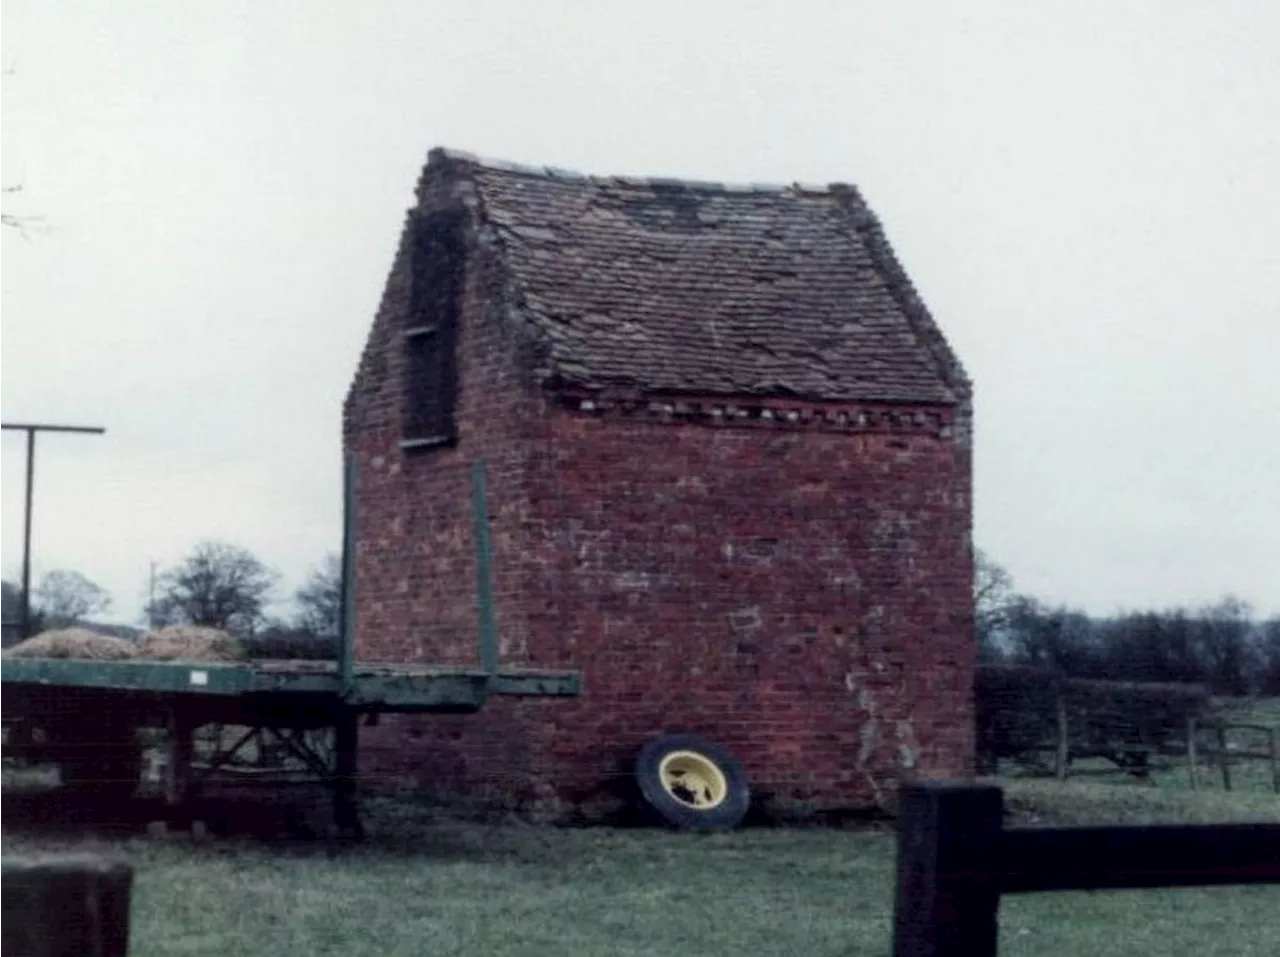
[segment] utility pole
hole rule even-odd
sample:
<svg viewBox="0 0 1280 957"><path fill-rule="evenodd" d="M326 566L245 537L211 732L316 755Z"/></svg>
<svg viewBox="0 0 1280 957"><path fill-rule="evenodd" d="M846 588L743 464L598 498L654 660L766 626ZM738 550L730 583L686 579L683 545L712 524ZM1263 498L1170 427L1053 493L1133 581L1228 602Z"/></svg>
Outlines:
<svg viewBox="0 0 1280 957"><path fill-rule="evenodd" d="M24 431L26 435L26 460L22 578L21 622L20 641L30 637L30 585L31 565L30 558L31 544L35 440L37 432L51 432L97 434L105 434L105 428L42 424L0 423L0 427L5 430Z"/></svg>

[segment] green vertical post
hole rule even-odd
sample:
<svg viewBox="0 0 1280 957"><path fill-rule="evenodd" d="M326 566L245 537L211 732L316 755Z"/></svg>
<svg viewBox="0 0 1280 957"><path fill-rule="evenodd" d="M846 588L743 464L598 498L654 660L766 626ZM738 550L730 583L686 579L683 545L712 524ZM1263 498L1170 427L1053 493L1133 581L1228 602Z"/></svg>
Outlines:
<svg viewBox="0 0 1280 957"><path fill-rule="evenodd" d="M473 467L473 500L474 540L476 556L480 651L482 669L489 675L496 675L498 664L497 644L492 579L492 551L490 537L486 474L484 459L478 459Z"/></svg>
<svg viewBox="0 0 1280 957"><path fill-rule="evenodd" d="M339 674L343 696L348 697L353 688L354 674L355 592L356 562L356 492L357 470L354 455L347 454L344 462L343 503L342 587L340 632L337 653Z"/></svg>

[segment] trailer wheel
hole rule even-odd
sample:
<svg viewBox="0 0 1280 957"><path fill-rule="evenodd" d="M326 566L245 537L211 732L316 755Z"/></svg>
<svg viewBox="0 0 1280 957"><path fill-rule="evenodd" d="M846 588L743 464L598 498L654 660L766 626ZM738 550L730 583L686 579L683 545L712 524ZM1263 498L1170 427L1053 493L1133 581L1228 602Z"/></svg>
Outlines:
<svg viewBox="0 0 1280 957"><path fill-rule="evenodd" d="M750 791L745 775L734 758L713 742L692 734L667 734L651 740L642 747L636 762L637 781L644 801L667 822L679 828L697 830L721 830L733 828L741 822L750 805Z"/></svg>

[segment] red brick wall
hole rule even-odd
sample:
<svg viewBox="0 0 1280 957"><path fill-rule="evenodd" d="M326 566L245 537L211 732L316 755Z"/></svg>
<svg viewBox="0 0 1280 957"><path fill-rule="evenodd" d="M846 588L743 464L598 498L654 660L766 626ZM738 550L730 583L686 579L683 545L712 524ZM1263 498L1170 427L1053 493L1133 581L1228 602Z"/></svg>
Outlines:
<svg viewBox="0 0 1280 957"><path fill-rule="evenodd" d="M408 453L400 449L401 356L396 330L406 308L405 257L397 260L347 408L347 442L360 462L357 654L368 661L475 662L478 629L468 469L477 456L488 459L498 622L504 664L581 668L586 692L574 701L493 699L477 716L389 717L362 732L362 774L367 785L408 784L434 795L558 816L574 807L603 810L642 742L661 731L692 730L711 736L740 757L757 792L776 808L866 807L879 801L904 766L939 775L967 772L972 760L971 678L975 652L970 606L970 462L966 442L953 438L945 410L897 410L924 425L874 423L840 432L784 419L729 426L708 421L661 421L555 407L533 386L528 351L497 304L505 301L498 263L481 247L470 260L459 340L458 447ZM424 203L465 201L425 182Z"/></svg>
<svg viewBox="0 0 1280 957"><path fill-rule="evenodd" d="M541 400L529 381L527 347L511 329L499 304L504 301L504 277L495 256L472 237L457 347L459 446L405 451L400 446L405 385L402 328L413 323L409 313L409 234L407 226L344 411L344 442L358 464L357 517L358 521L356 655L366 661L478 664L478 620L471 498L471 465L478 457L486 459L494 559L493 573L501 656L505 662L518 662L527 643L528 626L520 599L524 528L527 520L526 455L542 427ZM446 716L424 722L390 717L379 727L362 729L362 774L369 785L460 780L462 753L428 746L431 741L449 740L455 726ZM497 794L528 788L531 724L510 722L501 737L485 744ZM452 184L424 178L419 188L420 210L468 201Z"/></svg>
<svg viewBox="0 0 1280 957"><path fill-rule="evenodd" d="M600 419L562 413L554 419L552 468L539 473L530 490L535 508L547 519L530 567L530 593L548 596L545 607L530 610L531 651L538 664L570 664L583 668L587 692L581 700L549 708L548 766L569 796L587 794L594 782L622 769L647 737L664 731L691 730L709 735L737 753L758 789L779 804L843 807L873 804L903 766L941 774L968 771L972 747L970 689L974 653L970 609L968 459L937 434L837 434Z"/></svg>
<svg viewBox="0 0 1280 957"><path fill-rule="evenodd" d="M496 536L505 577L498 602L506 663L582 668L586 692L578 701L492 701L480 715L392 720L365 740L365 766L375 777L400 776L432 792L557 813L576 803L599 808L610 802L601 786L618 779L645 738L663 731L694 730L717 739L741 758L757 790L776 806L864 807L878 802L903 766L943 774L967 772L972 757L970 688L974 651L969 607L968 482L966 462L950 440L927 432L846 435L604 419L556 410L538 456L524 455L518 507L507 497L514 485L495 481L497 527L511 508L524 514L518 531ZM413 601L377 633L361 632L361 650L384 656L397 626L423 636L437 634L435 616L452 619L465 639L415 643L413 654L426 660L474 648L474 587L466 509L457 509L420 533L458 546L441 558L400 569ZM414 512L418 498L407 480L374 507ZM442 482L423 473L416 487L437 494ZM362 607L377 600L362 580ZM463 502L463 483L453 479L451 493ZM466 429L456 454L467 455Z"/></svg>

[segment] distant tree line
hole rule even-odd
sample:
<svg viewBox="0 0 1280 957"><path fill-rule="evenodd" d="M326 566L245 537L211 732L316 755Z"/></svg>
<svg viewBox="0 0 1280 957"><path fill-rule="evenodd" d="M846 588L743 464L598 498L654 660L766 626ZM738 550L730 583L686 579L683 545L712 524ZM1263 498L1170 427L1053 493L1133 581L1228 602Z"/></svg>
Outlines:
<svg viewBox="0 0 1280 957"><path fill-rule="evenodd" d="M1202 683L1220 695L1280 695L1280 618L1257 621L1249 604L1230 596L1206 606L1132 612L1108 617L1093 617L1077 609L1050 605L1017 592L1010 574L987 556L979 552L974 588L976 621L980 658L987 662L1029 665L1054 669L1070 677L1141 681Z"/></svg>
<svg viewBox="0 0 1280 957"><path fill-rule="evenodd" d="M223 542L208 541L197 544L185 557L158 573L155 593L146 606L140 626L158 628L170 625L197 625L222 629L244 640L253 655L265 657L332 657L340 630L341 596L341 566L337 555L327 555L292 595L292 614L273 616L268 612L277 597L280 574L243 547ZM127 636L141 630L95 623L94 619L109 608L112 600L107 591L77 571L57 570L46 573L32 593L30 633L76 626ZM22 590L18 584L3 581L3 615L6 645L17 639L16 627L21 617Z"/></svg>

